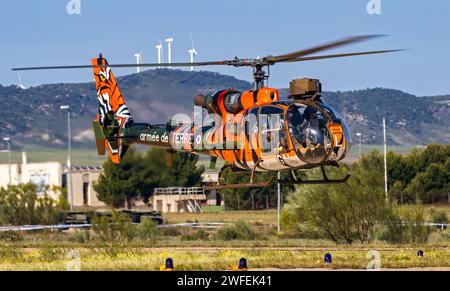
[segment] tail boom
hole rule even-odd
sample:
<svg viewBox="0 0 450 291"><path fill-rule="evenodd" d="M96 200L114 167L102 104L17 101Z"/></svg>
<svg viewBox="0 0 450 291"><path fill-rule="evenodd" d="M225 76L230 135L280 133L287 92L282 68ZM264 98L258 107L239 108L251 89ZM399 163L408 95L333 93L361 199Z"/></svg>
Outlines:
<svg viewBox="0 0 450 291"><path fill-rule="evenodd" d="M122 94L118 86L114 75L106 60L101 55L97 58L92 59L93 68L98 100L98 114L93 123L94 131L96 138L98 152L100 155L105 154L107 149L112 161L118 164L124 155L128 147L119 137L123 134L124 129L133 123L133 119Z"/></svg>

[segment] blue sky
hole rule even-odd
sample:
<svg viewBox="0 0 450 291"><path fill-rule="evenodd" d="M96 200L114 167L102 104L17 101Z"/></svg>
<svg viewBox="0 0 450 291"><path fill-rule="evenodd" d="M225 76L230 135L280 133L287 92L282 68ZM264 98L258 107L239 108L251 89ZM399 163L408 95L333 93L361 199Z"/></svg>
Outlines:
<svg viewBox="0 0 450 291"><path fill-rule="evenodd" d="M156 62L156 43L172 34L174 38L174 61L188 61L187 50L191 47L189 34L192 34L199 54L198 60L218 60L236 57L252 57L283 53L338 39L349 35L368 34L386 34L390 36L328 52L330 53L385 49L408 48L406 52L292 64L278 64L272 68L271 86L287 87L291 79L305 76L322 79L324 90L351 90L378 86L398 89L421 96L426 95L450 94L450 0L381 0L381 15L369 15L365 9L369 0L318 0L310 1L230 0L226 1L200 0L153 1L143 0L118 1L114 0L81 0L81 15L69 15L66 11L67 0L12 1L0 0L0 84L9 85L18 83L17 73L9 71L11 67L20 66L86 64L101 51L111 63L135 62L134 54L138 49L142 49L144 62ZM23 81L27 86L45 83L92 81L90 70L22 72ZM211 67L207 70L233 75L242 79L250 80L250 69ZM117 75L132 73L132 69L115 70Z"/></svg>

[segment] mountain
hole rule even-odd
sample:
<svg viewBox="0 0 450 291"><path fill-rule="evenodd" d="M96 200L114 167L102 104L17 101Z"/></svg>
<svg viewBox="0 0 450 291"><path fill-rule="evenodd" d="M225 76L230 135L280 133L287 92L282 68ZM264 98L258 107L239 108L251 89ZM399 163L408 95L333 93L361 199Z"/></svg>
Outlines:
<svg viewBox="0 0 450 291"><path fill-rule="evenodd" d="M353 134L357 132L363 133L363 143L381 144L382 139L381 121L384 115L387 119L389 143L400 145L423 145L431 143L450 143L450 96L418 97L397 90L378 88L345 92L324 92L323 99L341 113L349 125ZM61 105L70 104L72 112L72 128L75 147L94 146L91 128L91 121L97 115L97 101L94 83L82 83L80 84L56 84L42 85L24 90L16 86L0 87L0 107L4 116L0 119L0 136L12 136L16 147L43 146L61 147L65 145L67 129L66 113L59 109ZM251 88L251 84L233 77L205 71L195 72L177 70L159 69L145 71L139 74L133 74L117 78L121 90L136 121L155 123L164 123L176 113L186 113L192 116L193 106L193 97L198 94L225 88L235 88L242 91ZM285 96L288 90L281 90Z"/></svg>
<svg viewBox="0 0 450 291"><path fill-rule="evenodd" d="M428 97L420 98L415 96L398 90L378 88L344 92L328 92L324 93L324 100L341 113L350 126L353 133L362 132L365 143L378 144L382 143L383 138L381 129L383 116L386 118L388 137L389 144L406 145L426 145L432 143L441 143L446 144L450 143L450 96L444 97Z"/></svg>
<svg viewBox="0 0 450 291"><path fill-rule="evenodd" d="M0 120L0 136L13 136L15 146L62 146L66 144L67 136L67 128L66 113L59 109L61 105L70 105L72 113L72 125L74 146L93 146L93 133L91 129L91 121L96 117L98 108L95 86L93 83L69 84L57 84L41 85L24 90L16 86L0 87L0 108L2 108L3 116ZM176 113L186 113L190 115L193 110L193 99L195 95L220 88L234 88L242 90L252 87L250 83L232 77L210 72L194 72L164 69L145 71L139 74L134 74L116 78L119 86L136 121L154 123L165 123Z"/></svg>

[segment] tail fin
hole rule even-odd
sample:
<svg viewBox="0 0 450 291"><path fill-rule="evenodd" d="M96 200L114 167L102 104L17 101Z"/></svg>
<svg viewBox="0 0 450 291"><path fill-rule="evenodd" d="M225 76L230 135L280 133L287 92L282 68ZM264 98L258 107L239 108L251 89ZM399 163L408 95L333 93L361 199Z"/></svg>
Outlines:
<svg viewBox="0 0 450 291"><path fill-rule="evenodd" d="M124 99L119 89L115 78L106 60L101 55L97 58L92 59L95 81L96 85L99 109L97 117L93 123L97 144L98 151L99 155L104 155L107 148L112 161L117 164L119 164L129 146L123 143L121 138L124 128L133 123L133 119Z"/></svg>

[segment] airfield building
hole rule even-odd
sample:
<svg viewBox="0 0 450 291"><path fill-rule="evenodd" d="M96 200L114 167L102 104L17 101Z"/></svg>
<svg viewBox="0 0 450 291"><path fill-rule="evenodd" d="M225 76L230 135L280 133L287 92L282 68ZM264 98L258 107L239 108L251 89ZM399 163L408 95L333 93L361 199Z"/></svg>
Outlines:
<svg viewBox="0 0 450 291"><path fill-rule="evenodd" d="M51 190L53 186L61 187L67 189L68 183L68 168L58 162L28 163L24 153L22 163L0 164L0 188L6 188L9 184L16 185L30 183L35 184L39 196L46 193L56 200L59 199L60 192ZM215 190L210 191L206 191L202 188L187 188L172 187L168 188L156 188L147 206L143 201L136 202L136 207L144 207L159 211L164 213L169 212L201 212L204 205L209 205L220 206L222 203L220 196ZM102 172L102 168L93 166L87 167L73 166L71 170L73 198L73 206L79 208L85 207L94 208L103 208L107 206L97 198L97 194L93 186ZM202 176L202 183L205 185L217 184L218 173L214 172L205 172Z"/></svg>
<svg viewBox="0 0 450 291"><path fill-rule="evenodd" d="M43 195L46 193L55 200L59 200L60 191L53 191L52 186L67 188L67 175L68 169L59 162L29 163L25 160L20 164L12 163L11 165L7 164L0 164L0 187L6 188L10 184L15 185L31 183L35 185L37 190L37 195ZM103 207L106 205L97 199L97 194L93 188L93 184L98 178L102 170L100 167L72 167L72 189L74 194L73 198L75 207ZM11 184L10 182L11 175Z"/></svg>

